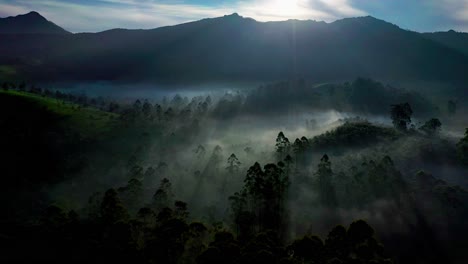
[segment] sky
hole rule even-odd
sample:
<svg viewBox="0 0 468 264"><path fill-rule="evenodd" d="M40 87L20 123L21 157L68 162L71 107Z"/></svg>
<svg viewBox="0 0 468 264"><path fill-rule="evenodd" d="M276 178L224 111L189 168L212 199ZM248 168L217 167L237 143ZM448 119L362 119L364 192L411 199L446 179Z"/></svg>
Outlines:
<svg viewBox="0 0 468 264"><path fill-rule="evenodd" d="M234 13L260 21L275 21L291 19L313 20L331 22L341 18L363 16L370 15L397 25L402 28L420 32L446 31L452 29L457 31L468 32L468 0L0 0L0 17L14 16L32 11L37 11L51 21L71 32L97 32L114 28L147 29L170 25L212 17L216 17Z"/></svg>

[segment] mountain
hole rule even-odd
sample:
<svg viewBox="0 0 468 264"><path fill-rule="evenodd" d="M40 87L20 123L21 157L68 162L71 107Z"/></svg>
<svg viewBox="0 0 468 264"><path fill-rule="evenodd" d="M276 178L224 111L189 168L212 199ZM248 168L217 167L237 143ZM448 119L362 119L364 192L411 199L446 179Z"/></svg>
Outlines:
<svg viewBox="0 0 468 264"><path fill-rule="evenodd" d="M468 56L468 33L461 32L457 32L453 30L448 30L450 31L444 32L424 33L424 36L430 39L446 46L454 49L464 53L464 54Z"/></svg>
<svg viewBox="0 0 468 264"><path fill-rule="evenodd" d="M69 34L71 33L49 21L38 13L36 12L30 12L30 13L13 17L0 18L0 34Z"/></svg>
<svg viewBox="0 0 468 264"><path fill-rule="evenodd" d="M101 80L131 82L171 82L236 81L269 81L303 77L315 81L349 80L361 76L384 80L409 81L467 82L468 55L428 38L423 34L404 30L394 25L370 16L338 20L332 23L292 20L277 22L260 22L233 14L225 16L149 30L133 30L117 29L96 33L73 34L9 35L0 36L7 41L0 41L0 63L14 68L19 76L39 81L88 81Z"/></svg>

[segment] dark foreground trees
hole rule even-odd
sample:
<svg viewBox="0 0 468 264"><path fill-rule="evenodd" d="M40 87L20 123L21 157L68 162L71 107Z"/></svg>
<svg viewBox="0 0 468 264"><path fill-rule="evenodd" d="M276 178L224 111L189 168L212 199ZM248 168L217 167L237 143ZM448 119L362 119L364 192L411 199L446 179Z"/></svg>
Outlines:
<svg viewBox="0 0 468 264"><path fill-rule="evenodd" d="M266 164L262 170L259 162L250 167L244 181L245 185L241 191L234 194L230 199L235 222L237 226L238 232L241 237L248 237L255 231L275 230L280 233L285 232L285 217L286 211L285 207L286 197L289 185L289 178L284 169L284 163L281 162L277 164Z"/></svg>
<svg viewBox="0 0 468 264"><path fill-rule="evenodd" d="M355 221L346 230L342 225L332 229L324 241L317 236L307 235L291 242L284 239L277 221L270 222L264 217L270 217L278 219L264 202L275 202L270 200L272 193L281 194L286 185L277 183L280 170L275 164L267 164L263 170L257 165L252 166L253 183L260 189L249 184L245 189L248 193L255 191L258 200L249 200L260 205L259 214L253 213L254 219L262 225L262 229L252 230L249 236L237 236L227 229L196 222L190 222L187 203L180 201L156 211L148 207L141 208L136 215L131 216L119 198L119 193L113 189L106 191L100 203L100 210L95 218L81 218L73 211L66 212L57 206L51 206L45 211L41 221L38 225L15 230L15 236L2 246L7 251L0 257L7 263L12 261L23 262L68 263L148 263L194 264L225 263L237 264L252 263L278 264L291 263L393 263L383 251L383 246L376 241L373 229L363 220ZM260 183L264 178L267 183Z"/></svg>
<svg viewBox="0 0 468 264"><path fill-rule="evenodd" d="M325 241L316 236L307 235L299 239L294 240L291 244L285 245L278 241L277 233L273 231L267 231L259 233L252 237L248 243L241 243L231 234L224 231L216 234L214 240L209 246L197 259L197 264L234 263L250 263L254 264L261 263L269 264L274 263L364 263L393 263L391 259L384 253L384 247L374 237L374 231L364 220L358 220L350 225L348 229L342 226L337 226L330 231Z"/></svg>

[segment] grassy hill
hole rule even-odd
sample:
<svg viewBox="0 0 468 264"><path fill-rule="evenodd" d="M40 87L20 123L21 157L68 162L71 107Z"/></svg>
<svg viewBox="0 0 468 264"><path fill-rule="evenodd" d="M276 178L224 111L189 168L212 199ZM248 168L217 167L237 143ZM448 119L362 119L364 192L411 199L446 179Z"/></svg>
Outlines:
<svg viewBox="0 0 468 264"><path fill-rule="evenodd" d="M57 125L63 129L79 134L83 139L91 139L103 136L110 132L115 127L118 114L106 112L90 107L83 107L77 104L67 102L53 98L50 98L26 92L14 91L11 90L7 91L0 91L0 102L2 102L1 111L8 111L8 108L16 109L20 106L32 110L23 112L26 114L35 112L38 110L44 110L57 120Z"/></svg>
<svg viewBox="0 0 468 264"><path fill-rule="evenodd" d="M12 201L5 203L4 209L0 214L5 219L23 219L32 214L38 213L47 199L41 191L41 186L55 183L81 172L88 162L88 153L93 151L92 147L99 143L101 139L107 138L117 123L116 114L104 112L97 109L84 107L71 103L30 93L9 90L7 91L1 90L0 95L0 142L2 166L0 196L1 201Z"/></svg>

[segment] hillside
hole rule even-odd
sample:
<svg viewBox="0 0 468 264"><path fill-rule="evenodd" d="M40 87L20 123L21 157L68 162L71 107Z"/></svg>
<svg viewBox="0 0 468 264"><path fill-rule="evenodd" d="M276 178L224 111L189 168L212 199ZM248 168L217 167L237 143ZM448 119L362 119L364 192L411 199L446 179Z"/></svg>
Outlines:
<svg viewBox="0 0 468 264"><path fill-rule="evenodd" d="M114 121L117 117L117 114L104 112L90 107L83 107L75 104L26 92L14 91L0 91L0 99L2 102L2 110L7 111L7 107L19 108L28 108L24 110L27 113L43 113L47 120L51 120L57 127L78 135L83 139L93 139L103 135L110 131L114 128ZM18 110L14 115L18 115L14 118L20 119L31 118L29 117L21 116L23 112Z"/></svg>
<svg viewBox="0 0 468 264"><path fill-rule="evenodd" d="M362 76L386 80L467 82L467 77L464 70L468 65L468 57L458 51L428 39L419 33L407 31L387 22L371 17L361 17L338 20L332 23L292 20L277 22L260 22L234 14L227 16L202 20L179 25L148 30L130 30L118 29L92 34L31 35L19 34L1 36L5 41L0 42L0 65L13 67L17 75L40 81L85 81L100 80L134 82L180 82L211 81L266 81L302 77L317 81L344 80Z"/></svg>
<svg viewBox="0 0 468 264"><path fill-rule="evenodd" d="M0 34L69 34L71 33L49 21L38 13L36 12L30 12L30 13L13 17L0 18Z"/></svg>

